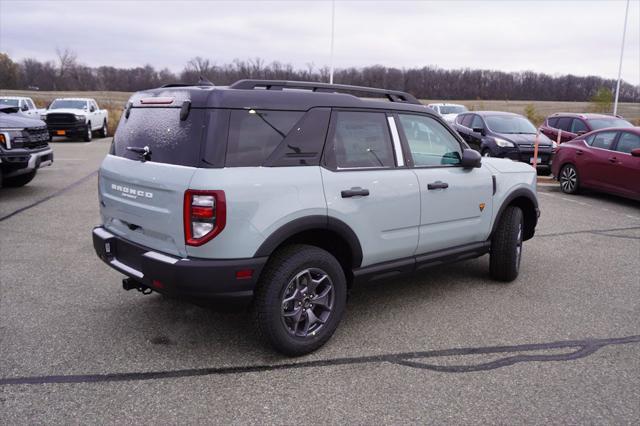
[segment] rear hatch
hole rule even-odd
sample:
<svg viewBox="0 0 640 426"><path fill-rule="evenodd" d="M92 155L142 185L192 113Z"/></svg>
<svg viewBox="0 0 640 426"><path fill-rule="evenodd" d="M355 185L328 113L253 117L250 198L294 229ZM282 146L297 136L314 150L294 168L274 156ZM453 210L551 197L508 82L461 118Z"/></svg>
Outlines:
<svg viewBox="0 0 640 426"><path fill-rule="evenodd" d="M163 102L144 104L144 94L134 95L124 112L115 135L110 153L103 162L100 170L99 189L102 220L108 230L130 241L161 252L186 257L183 224L183 211L184 195L196 170L201 164L201 144L204 132L206 109L192 108L185 94L173 92L164 97L155 92L152 97Z"/></svg>

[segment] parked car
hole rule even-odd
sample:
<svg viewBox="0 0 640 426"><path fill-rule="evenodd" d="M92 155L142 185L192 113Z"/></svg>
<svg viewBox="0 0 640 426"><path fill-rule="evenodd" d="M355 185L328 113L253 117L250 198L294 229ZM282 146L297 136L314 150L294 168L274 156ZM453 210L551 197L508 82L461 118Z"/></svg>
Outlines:
<svg viewBox="0 0 640 426"><path fill-rule="evenodd" d="M10 96L2 96L0 99L0 106L6 106L11 107L18 108L18 113L27 117L36 119L40 119L40 115L43 110L37 108L35 104L32 99L28 97Z"/></svg>
<svg viewBox="0 0 640 426"><path fill-rule="evenodd" d="M134 94L128 102L99 175L99 202L103 224L93 229L93 245L98 256L111 267L127 276L123 288L199 297L251 300L258 331L278 350L289 355L301 355L317 349L330 338L345 311L347 290L355 283L421 271L428 266L490 254L490 274L495 280L512 281L518 276L523 242L533 237L539 213L534 169L523 164L488 158L484 159L467 145L440 117L406 92L308 82L244 80L225 88L168 86ZM391 102L368 101L339 91L358 92L387 97Z"/></svg>
<svg viewBox="0 0 640 426"><path fill-rule="evenodd" d="M87 98L60 98L53 101L41 118L46 121L51 136L77 137L82 139L87 142L91 141L94 133L98 133L100 137L108 137L108 111L104 109L99 109L95 100Z"/></svg>
<svg viewBox="0 0 640 426"><path fill-rule="evenodd" d="M617 128L603 129L585 134L569 142L562 144L557 150L553 168L553 175L559 180L561 191L570 194L575 194L583 188L587 188L610 193L640 201L640 128L634 128Z"/></svg>
<svg viewBox="0 0 640 426"><path fill-rule="evenodd" d="M426 105L435 111L444 118L447 123L451 125L453 124L457 116L462 113L469 111L464 105L457 104L441 103L434 103Z"/></svg>
<svg viewBox="0 0 640 426"><path fill-rule="evenodd" d="M533 165L534 157L534 150L537 132L535 126L525 117L514 113L490 111L475 111L459 115L453 127L471 147L477 150L485 157L493 157L506 158L527 163ZM553 159L553 151L556 144L544 135L539 135L538 146L537 168L543 173L550 173L550 169Z"/></svg>
<svg viewBox="0 0 640 426"><path fill-rule="evenodd" d="M557 141L558 135L561 132L561 143L566 142L586 133L596 130L606 128L625 128L634 127L631 123L619 117L610 115L598 114L556 113L546 118L540 128L541 132L554 141Z"/></svg>
<svg viewBox="0 0 640 426"><path fill-rule="evenodd" d="M19 114L20 105L10 106L6 105L0 105L0 187L17 187L26 185L35 177L38 169L53 164L53 152L48 143L50 139L45 123L40 120L26 117Z"/></svg>

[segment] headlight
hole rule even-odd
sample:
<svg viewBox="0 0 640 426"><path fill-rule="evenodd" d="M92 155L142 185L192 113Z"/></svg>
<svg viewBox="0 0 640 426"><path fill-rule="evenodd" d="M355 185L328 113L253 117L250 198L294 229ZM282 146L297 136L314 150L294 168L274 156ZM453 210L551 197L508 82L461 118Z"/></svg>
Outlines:
<svg viewBox="0 0 640 426"><path fill-rule="evenodd" d="M85 120L85 116L83 115L75 115L76 120L83 121Z"/></svg>
<svg viewBox="0 0 640 426"><path fill-rule="evenodd" d="M46 121L46 119L47 115L45 114L41 114L40 117L41 120Z"/></svg>
<svg viewBox="0 0 640 426"><path fill-rule="evenodd" d="M500 147L514 147L514 145L512 142L499 138L494 138L495 143Z"/></svg>
<svg viewBox="0 0 640 426"><path fill-rule="evenodd" d="M11 148L11 141L15 139L23 138L23 128L0 128L0 144L4 146L9 149Z"/></svg>

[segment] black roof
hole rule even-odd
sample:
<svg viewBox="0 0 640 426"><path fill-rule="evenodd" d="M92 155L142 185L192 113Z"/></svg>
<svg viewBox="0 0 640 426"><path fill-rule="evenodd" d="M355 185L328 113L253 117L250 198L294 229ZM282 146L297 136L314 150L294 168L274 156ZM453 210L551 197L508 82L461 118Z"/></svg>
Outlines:
<svg viewBox="0 0 640 426"><path fill-rule="evenodd" d="M174 85L138 92L129 99L133 107L151 105L148 98L174 98L170 106L179 107L187 100L192 108L270 109L305 111L314 107L342 107L372 109L380 109L424 112L435 115L433 111L426 107L410 94L404 92L356 86L334 85L322 83L258 80L241 80L228 87L214 86L180 86ZM362 93L379 98L387 98L388 101L357 97L352 93ZM141 101L146 100L145 105Z"/></svg>

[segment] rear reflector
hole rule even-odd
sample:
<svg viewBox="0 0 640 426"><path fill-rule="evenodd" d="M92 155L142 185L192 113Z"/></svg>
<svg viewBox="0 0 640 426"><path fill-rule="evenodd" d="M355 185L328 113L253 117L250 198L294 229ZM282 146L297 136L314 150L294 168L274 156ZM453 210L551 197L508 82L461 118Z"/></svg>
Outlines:
<svg viewBox="0 0 640 426"><path fill-rule="evenodd" d="M172 104L175 98L171 97L153 97L151 98L144 98L140 100L140 103L143 104L147 105L152 104L150 105L157 104Z"/></svg>
<svg viewBox="0 0 640 426"><path fill-rule="evenodd" d="M251 279L253 275L253 269L242 269L244 270L240 270L236 271L235 276L236 274L236 279L239 280Z"/></svg>
<svg viewBox="0 0 640 426"><path fill-rule="evenodd" d="M224 191L216 190L211 191L191 190L186 190L184 200L184 221L185 243L191 246L199 246L209 241L221 232L224 228L226 224L226 201Z"/></svg>

